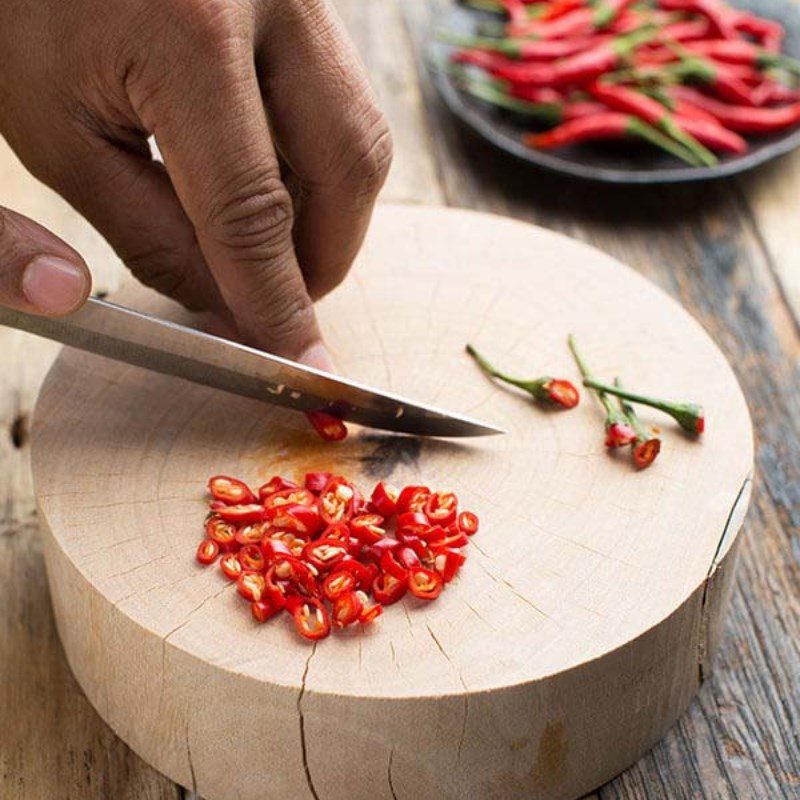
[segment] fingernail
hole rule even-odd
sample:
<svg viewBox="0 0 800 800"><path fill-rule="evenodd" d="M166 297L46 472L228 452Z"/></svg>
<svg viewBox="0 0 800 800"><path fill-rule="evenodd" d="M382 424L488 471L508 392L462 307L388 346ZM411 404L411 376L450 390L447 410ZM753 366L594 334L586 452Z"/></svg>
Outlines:
<svg viewBox="0 0 800 800"><path fill-rule="evenodd" d="M329 353L325 345L320 342L311 346L304 351L300 357L300 361L307 365L326 372L335 372L335 368Z"/></svg>
<svg viewBox="0 0 800 800"><path fill-rule="evenodd" d="M46 314L65 314L76 308L88 293L88 276L85 270L72 262L49 255L39 255L32 260L25 269L22 280L22 289L27 300L40 311Z"/></svg>

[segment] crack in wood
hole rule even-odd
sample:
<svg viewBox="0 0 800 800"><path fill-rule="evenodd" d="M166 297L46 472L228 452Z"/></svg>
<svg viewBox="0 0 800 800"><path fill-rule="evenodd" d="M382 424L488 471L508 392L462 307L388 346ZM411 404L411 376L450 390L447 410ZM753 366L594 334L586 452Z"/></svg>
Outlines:
<svg viewBox="0 0 800 800"><path fill-rule="evenodd" d="M735 535L743 523L743 519L750 493L749 490L752 485L752 473L746 476L732 505L710 563L703 585L700 614L700 627L698 641L698 678L701 685L707 677L709 656L708 650L709 593L713 579L720 566L720 558L729 539ZM735 524L737 513L744 499L745 509L739 520L739 525Z"/></svg>
<svg viewBox="0 0 800 800"><path fill-rule="evenodd" d="M393 800L398 800L397 794L394 786L392 772L394 752L394 748L391 748L389 756L387 770L387 776L388 784Z"/></svg>
<svg viewBox="0 0 800 800"><path fill-rule="evenodd" d="M308 758L308 748L305 727L305 720L302 705L302 701L305 693L307 677L311 661L316 651L317 642L314 643L306 661L297 700L297 710L299 721L302 763L308 787L314 800L319 800L319 796L315 787L311 774Z"/></svg>

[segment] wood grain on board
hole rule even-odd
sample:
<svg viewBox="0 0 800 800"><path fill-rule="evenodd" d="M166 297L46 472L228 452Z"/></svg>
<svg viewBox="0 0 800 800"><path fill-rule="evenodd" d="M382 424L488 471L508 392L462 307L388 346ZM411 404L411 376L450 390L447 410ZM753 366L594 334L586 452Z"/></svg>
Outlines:
<svg viewBox="0 0 800 800"><path fill-rule="evenodd" d="M597 792L601 798L793 798L800 792L800 705L796 686L800 665L800 542L800 435L798 304L797 215L800 202L800 153L752 175L716 186L646 192L606 190L562 182L502 159L457 129L439 105L422 70L421 43L441 4L424 0L334 0L360 50L395 131L396 158L384 199L408 202L443 202L509 215L560 230L608 251L664 287L697 317L728 355L745 391L757 428L757 473L726 630L714 674L668 736L633 767ZM174 798L178 791L120 744L83 699L65 665L53 628L36 537L25 430L33 399L55 348L15 333L0 330L0 389L2 525L0 532L0 718L28 718L31 724L0 725L0 776L21 800L61 800L70 786L69 797ZM59 200L29 177L0 142L0 201L49 225L85 254L96 273L112 262L103 241ZM35 658L52 666L44 682L22 667ZM103 288L113 287L113 267L96 282ZM62 699L71 692L80 696L80 711ZM74 765L79 763L83 783L76 783Z"/></svg>

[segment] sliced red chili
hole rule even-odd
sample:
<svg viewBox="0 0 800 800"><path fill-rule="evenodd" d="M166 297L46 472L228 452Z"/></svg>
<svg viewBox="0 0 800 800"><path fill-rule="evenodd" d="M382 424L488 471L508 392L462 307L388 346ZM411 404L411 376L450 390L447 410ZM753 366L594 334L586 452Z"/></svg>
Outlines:
<svg viewBox="0 0 800 800"><path fill-rule="evenodd" d="M255 503L257 498L246 484L240 480L226 476L217 475L209 479L208 488L211 495L217 500L229 505L235 505Z"/></svg>
<svg viewBox="0 0 800 800"><path fill-rule="evenodd" d="M310 506L302 504L272 506L266 510L267 519L273 527L288 531L309 538L316 534L324 525L319 510L316 506Z"/></svg>
<svg viewBox="0 0 800 800"><path fill-rule="evenodd" d="M275 576L280 579L288 580L305 595L317 596L321 593L316 580L317 569L297 558L284 556L275 562Z"/></svg>
<svg viewBox="0 0 800 800"><path fill-rule="evenodd" d="M331 479L319 498L318 504L323 521L326 525L330 525L341 522L348 522L353 513L353 504L355 492L352 486L343 478L337 476Z"/></svg>
<svg viewBox="0 0 800 800"><path fill-rule="evenodd" d="M287 490L300 488L297 484L280 476L274 476L266 483L259 487L258 492L259 499L263 502L270 496L278 492Z"/></svg>
<svg viewBox="0 0 800 800"><path fill-rule="evenodd" d="M216 542L222 550L226 550L235 544L235 538L236 530L234 526L215 515L210 518L206 524L206 536Z"/></svg>
<svg viewBox="0 0 800 800"><path fill-rule="evenodd" d="M466 546L469 541L467 535L463 532L459 530L444 532L445 535L430 539L430 545L439 548L460 548Z"/></svg>
<svg viewBox="0 0 800 800"><path fill-rule="evenodd" d="M242 546L249 544L259 544L265 534L269 529L268 523L255 523L257 524L245 525L238 529L235 534L235 539L236 543Z"/></svg>
<svg viewBox="0 0 800 800"><path fill-rule="evenodd" d="M275 566L271 566L267 571L265 575L265 598L274 606L278 609L282 609L286 606L287 588L289 584L288 581L283 581L277 578Z"/></svg>
<svg viewBox="0 0 800 800"><path fill-rule="evenodd" d="M340 441L346 438L348 434L347 428L344 422L337 417L329 413L321 411L313 411L306 414L307 418L319 436L326 441Z"/></svg>
<svg viewBox="0 0 800 800"><path fill-rule="evenodd" d="M265 514L264 507L260 504L253 503L251 504L237 505L221 507L216 509L216 513L224 520L238 525L257 523L263 521Z"/></svg>
<svg viewBox="0 0 800 800"><path fill-rule="evenodd" d="M199 544L196 554L196 560L201 564L208 565L214 562L219 555L220 551L220 548L218 543L212 539L205 539Z"/></svg>
<svg viewBox="0 0 800 800"><path fill-rule="evenodd" d="M383 521L383 517L377 514L362 514L350 519L349 526L351 531L356 538L363 543L368 544L373 544L379 541L385 536L386 532L382 525Z"/></svg>
<svg viewBox="0 0 800 800"><path fill-rule="evenodd" d="M334 600L340 595L355 590L357 585L356 577L352 573L336 569L327 575L323 581L322 586L322 590L325 597L329 600Z"/></svg>
<svg viewBox="0 0 800 800"><path fill-rule="evenodd" d="M397 500L397 513L400 514L410 511L415 512L423 512L425 505L430 494L430 488L423 486L406 486L400 493Z"/></svg>
<svg viewBox="0 0 800 800"><path fill-rule="evenodd" d="M264 508L269 512L273 509L284 506L303 505L311 507L316 504L316 498L314 494L305 488L295 487L278 491L273 493L264 499L263 504Z"/></svg>
<svg viewBox="0 0 800 800"><path fill-rule="evenodd" d="M384 482L379 482L375 487L371 496L371 503L376 512L386 518L392 517L395 513L397 509L397 502L399 495L399 490L392 485Z"/></svg>
<svg viewBox="0 0 800 800"><path fill-rule="evenodd" d="M398 561L393 551L386 551L382 556L380 560L380 567L383 572L399 580L403 581L407 579L408 575L408 568Z"/></svg>
<svg viewBox="0 0 800 800"><path fill-rule="evenodd" d="M395 551L395 555L399 563L407 569L410 569L420 564L420 558L417 552L412 548L408 546L402 546Z"/></svg>
<svg viewBox="0 0 800 800"><path fill-rule="evenodd" d="M407 578L399 579L393 575L384 572L377 576L373 582L372 587L373 595L376 601L382 605L387 606L397 602L405 595L408 587Z"/></svg>
<svg viewBox="0 0 800 800"><path fill-rule="evenodd" d="M280 538L273 538L267 534L262 540L260 546L266 563L271 563L284 556L293 557L294 553L288 544Z"/></svg>
<svg viewBox="0 0 800 800"><path fill-rule="evenodd" d="M466 556L458 550L447 548L444 548L435 550L434 557L434 568L442 577L445 583L450 582L455 576L460 568L466 560Z"/></svg>
<svg viewBox="0 0 800 800"><path fill-rule="evenodd" d="M256 601L251 603L251 612L254 619L260 623L262 623L273 617L280 609L275 606L267 600Z"/></svg>
<svg viewBox="0 0 800 800"><path fill-rule="evenodd" d="M247 544L239 550L238 557L245 571L262 571L266 565L266 561L259 545L255 544Z"/></svg>
<svg viewBox="0 0 800 800"><path fill-rule="evenodd" d="M442 590L443 586L443 580L441 575L434 571L423 567L417 567L409 571L407 580L408 588L416 597L429 600L438 597Z"/></svg>
<svg viewBox="0 0 800 800"><path fill-rule="evenodd" d="M228 553L223 556L220 562L220 566L223 573L229 580L237 581L243 572L243 568L237 553Z"/></svg>
<svg viewBox="0 0 800 800"><path fill-rule="evenodd" d="M306 474L304 484L305 484L305 488L317 495L323 491L333 476L330 472L312 472Z"/></svg>
<svg viewBox="0 0 800 800"><path fill-rule="evenodd" d="M340 628L355 623L359 618L363 609L363 604L357 593L350 591L337 596L333 602L332 617L333 624Z"/></svg>
<svg viewBox="0 0 800 800"><path fill-rule="evenodd" d="M329 635L331 626L329 614L321 602L313 598L304 598L293 596L288 601L287 607L292 615L297 632L302 636L311 640L319 640Z"/></svg>
<svg viewBox="0 0 800 800"><path fill-rule="evenodd" d="M321 572L327 572L334 568L339 561L347 554L347 545L341 541L336 539L320 539L313 542L309 542L306 546L303 552L303 556L306 562L317 568Z"/></svg>
<svg viewBox="0 0 800 800"><path fill-rule="evenodd" d="M256 602L261 600L264 595L266 587L265 576L259 572L251 571L243 571L237 580L237 590L240 595L250 602Z"/></svg>
<svg viewBox="0 0 800 800"><path fill-rule="evenodd" d="M458 509L458 501L456 495L451 492L434 492L426 500L424 511L427 518L431 523L445 526L451 523L456 517Z"/></svg>
<svg viewBox="0 0 800 800"><path fill-rule="evenodd" d="M336 571L346 571L353 575L357 582L359 588L368 588L373 578L371 571L367 569L367 566L351 556L346 556L337 564Z"/></svg>
<svg viewBox="0 0 800 800"><path fill-rule="evenodd" d="M319 538L331 539L335 539L343 542L349 544L351 537L351 531L346 523L341 522L326 526Z"/></svg>
<svg viewBox="0 0 800 800"><path fill-rule="evenodd" d="M476 514L469 511L462 511L458 516L457 521L458 529L468 536L474 535L479 530L479 520Z"/></svg>
<svg viewBox="0 0 800 800"><path fill-rule="evenodd" d="M358 621L363 624L367 624L372 622L383 612L383 606L379 603L371 603L367 595L361 591L355 592L362 604L362 609L359 615Z"/></svg>

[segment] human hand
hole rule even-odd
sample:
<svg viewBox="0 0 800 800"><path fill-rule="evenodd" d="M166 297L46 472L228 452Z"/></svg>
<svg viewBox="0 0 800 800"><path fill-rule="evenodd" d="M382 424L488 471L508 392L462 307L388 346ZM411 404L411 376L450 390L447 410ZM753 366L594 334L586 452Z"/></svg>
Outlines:
<svg viewBox="0 0 800 800"><path fill-rule="evenodd" d="M5 0L0 3L0 130L28 169L78 209L107 239L140 280L195 310L211 311L227 330L256 346L326 368L328 363L311 303L337 285L345 275L364 237L373 205L391 160L391 138L354 51L325 0ZM78 254L46 230L19 215L0 209L0 303L53 315L75 310L90 292L90 273ZM152 160L147 137L155 136L165 164Z"/></svg>

